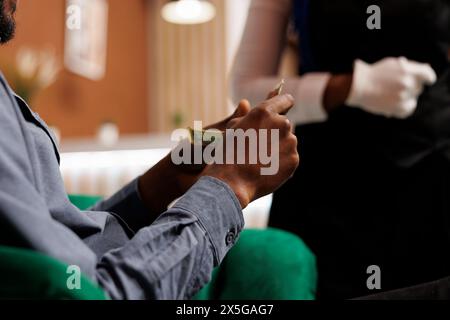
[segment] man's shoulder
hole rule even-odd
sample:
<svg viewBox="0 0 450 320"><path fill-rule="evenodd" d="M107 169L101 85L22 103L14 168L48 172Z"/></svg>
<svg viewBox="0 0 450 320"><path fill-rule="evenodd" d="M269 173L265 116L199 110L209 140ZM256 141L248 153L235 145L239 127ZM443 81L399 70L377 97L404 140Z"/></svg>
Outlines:
<svg viewBox="0 0 450 320"><path fill-rule="evenodd" d="M14 105L14 102L17 102L14 93L0 69L0 104L1 106L8 105Z"/></svg>

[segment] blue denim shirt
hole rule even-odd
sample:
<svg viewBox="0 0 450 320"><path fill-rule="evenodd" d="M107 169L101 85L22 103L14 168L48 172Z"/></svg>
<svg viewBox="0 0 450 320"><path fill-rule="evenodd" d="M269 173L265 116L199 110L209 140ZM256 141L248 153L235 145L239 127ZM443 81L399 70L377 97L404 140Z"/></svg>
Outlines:
<svg viewBox="0 0 450 320"><path fill-rule="evenodd" d="M56 143L46 125L25 103L13 93L2 76L0 76L0 218L1 224L0 245L18 246L38 251L68 264L80 267L81 271L101 286L112 299L190 299L209 281L213 267L218 265L235 242L244 225L241 207L232 190L225 183L210 177L204 177L196 184L166 212L161 214L153 224L148 225L148 212L140 199L136 180L110 198L86 212L81 212L68 201L59 169L59 157Z"/></svg>

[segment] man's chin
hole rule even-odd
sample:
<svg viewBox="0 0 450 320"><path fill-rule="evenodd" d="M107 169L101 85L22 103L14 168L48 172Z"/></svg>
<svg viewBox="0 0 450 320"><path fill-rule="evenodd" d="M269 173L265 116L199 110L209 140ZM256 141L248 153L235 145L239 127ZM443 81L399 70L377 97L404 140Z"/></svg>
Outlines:
<svg viewBox="0 0 450 320"><path fill-rule="evenodd" d="M4 44L14 38L15 30L16 25L14 15L16 8L17 0L0 0L1 5L0 18L0 44Z"/></svg>

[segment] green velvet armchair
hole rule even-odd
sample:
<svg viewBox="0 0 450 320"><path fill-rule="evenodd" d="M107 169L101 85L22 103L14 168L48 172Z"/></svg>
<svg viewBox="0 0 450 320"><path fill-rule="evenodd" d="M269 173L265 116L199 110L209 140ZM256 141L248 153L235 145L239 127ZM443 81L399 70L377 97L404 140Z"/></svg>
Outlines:
<svg viewBox="0 0 450 320"><path fill-rule="evenodd" d="M298 237L283 231L272 229L265 230L244 230L237 244L229 253L220 267L214 271L211 282L193 299L200 300L243 300L248 299L265 300L310 300L315 298L317 275L314 255ZM0 247L0 299L53 299L100 300L107 299L107 295L95 284L83 276L81 282L81 290L70 290L67 285L67 265L50 257L32 251L7 247ZM87 209L101 199L100 197L76 196L69 196L72 203L82 210Z"/></svg>

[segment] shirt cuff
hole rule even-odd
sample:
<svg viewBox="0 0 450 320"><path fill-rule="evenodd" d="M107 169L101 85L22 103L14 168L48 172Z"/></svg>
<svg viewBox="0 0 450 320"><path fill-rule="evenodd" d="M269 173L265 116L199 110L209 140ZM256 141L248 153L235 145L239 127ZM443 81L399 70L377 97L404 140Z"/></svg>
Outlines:
<svg viewBox="0 0 450 320"><path fill-rule="evenodd" d="M296 99L296 107L292 109L288 116L293 123L298 124L320 122L327 121L328 115L323 106L323 97L329 81L331 74L327 73L311 73L302 76L298 89Z"/></svg>
<svg viewBox="0 0 450 320"><path fill-rule="evenodd" d="M173 208L189 212L195 215L205 230L211 242L214 251L215 265L219 265L227 253L234 245L237 241L241 232L244 227L244 221L241 206L236 196L229 186L220 180L210 177L202 177L188 192L173 205Z"/></svg>
<svg viewBox="0 0 450 320"><path fill-rule="evenodd" d="M108 199L100 202L90 209L92 211L105 211L117 216L135 233L141 229L150 225L152 221L150 221L150 213L141 199L138 187L138 179L135 179L130 183Z"/></svg>

